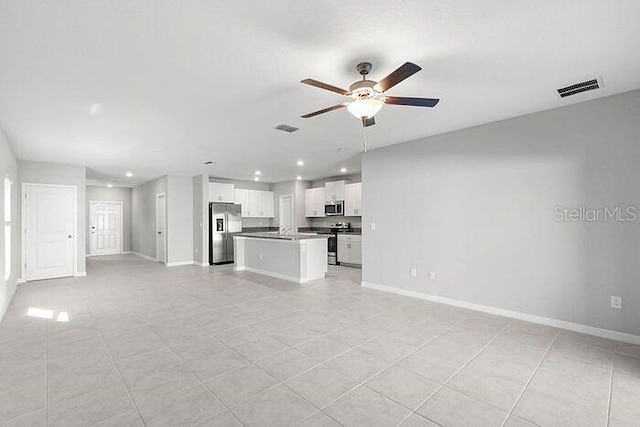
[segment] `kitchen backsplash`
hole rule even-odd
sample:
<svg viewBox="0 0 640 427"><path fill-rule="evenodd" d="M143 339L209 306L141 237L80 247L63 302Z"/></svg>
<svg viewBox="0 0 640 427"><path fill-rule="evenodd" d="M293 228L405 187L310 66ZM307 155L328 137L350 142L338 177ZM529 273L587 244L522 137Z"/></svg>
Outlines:
<svg viewBox="0 0 640 427"><path fill-rule="evenodd" d="M361 228L362 220L361 222L361 217L356 217L334 216L318 218L308 218L309 224L310 222L310 227L329 227L330 223L341 222L349 222L352 228Z"/></svg>

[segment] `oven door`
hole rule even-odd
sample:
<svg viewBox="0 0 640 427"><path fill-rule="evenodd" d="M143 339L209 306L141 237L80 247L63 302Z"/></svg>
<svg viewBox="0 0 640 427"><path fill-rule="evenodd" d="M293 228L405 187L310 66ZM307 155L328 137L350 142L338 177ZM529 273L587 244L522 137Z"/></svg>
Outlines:
<svg viewBox="0 0 640 427"><path fill-rule="evenodd" d="M328 241L328 260L327 260L329 265L337 265L337 236L334 234L329 236Z"/></svg>

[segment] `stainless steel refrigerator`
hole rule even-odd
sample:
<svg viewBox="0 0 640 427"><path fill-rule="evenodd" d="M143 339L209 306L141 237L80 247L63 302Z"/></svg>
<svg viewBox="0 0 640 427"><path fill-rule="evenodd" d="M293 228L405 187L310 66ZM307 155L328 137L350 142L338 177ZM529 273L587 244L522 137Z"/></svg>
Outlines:
<svg viewBox="0 0 640 427"><path fill-rule="evenodd" d="M209 248L209 264L215 264L230 263L234 261L234 245L233 236L241 232L242 228L241 205L228 203L209 203L209 227L210 231Z"/></svg>

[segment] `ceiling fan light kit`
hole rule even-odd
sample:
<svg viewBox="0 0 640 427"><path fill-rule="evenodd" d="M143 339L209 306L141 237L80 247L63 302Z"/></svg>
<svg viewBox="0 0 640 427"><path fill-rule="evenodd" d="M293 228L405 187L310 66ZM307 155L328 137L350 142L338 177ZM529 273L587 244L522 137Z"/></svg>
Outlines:
<svg viewBox="0 0 640 427"><path fill-rule="evenodd" d="M355 67L363 79L353 83L347 90L312 79L305 79L300 82L343 95L351 97L354 101L338 104L300 117L308 118L345 107L353 115L362 121L364 128L375 124L374 116L380 111L384 104L395 105L402 105L424 107L434 107L440 99L428 98L413 98L385 96L384 93L391 88L421 70L421 68L413 63L407 62L379 82L366 79L372 68L371 63L362 62Z"/></svg>

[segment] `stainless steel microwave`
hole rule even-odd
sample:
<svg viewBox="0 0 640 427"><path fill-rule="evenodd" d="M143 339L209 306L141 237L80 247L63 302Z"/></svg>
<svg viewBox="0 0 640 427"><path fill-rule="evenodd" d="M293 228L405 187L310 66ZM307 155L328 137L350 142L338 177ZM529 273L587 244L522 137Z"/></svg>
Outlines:
<svg viewBox="0 0 640 427"><path fill-rule="evenodd" d="M344 201L338 201L334 202L325 204L325 215L328 216L340 216L344 215Z"/></svg>

